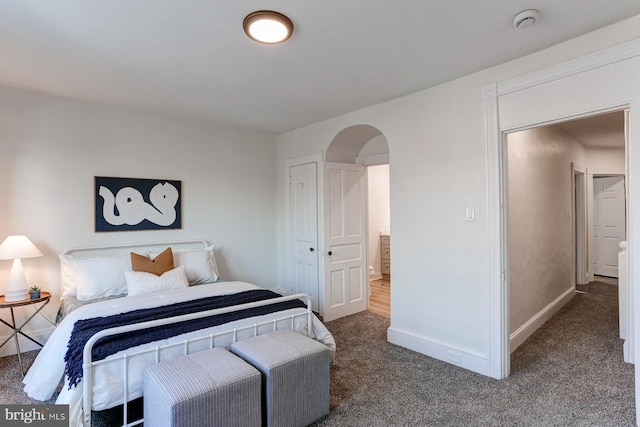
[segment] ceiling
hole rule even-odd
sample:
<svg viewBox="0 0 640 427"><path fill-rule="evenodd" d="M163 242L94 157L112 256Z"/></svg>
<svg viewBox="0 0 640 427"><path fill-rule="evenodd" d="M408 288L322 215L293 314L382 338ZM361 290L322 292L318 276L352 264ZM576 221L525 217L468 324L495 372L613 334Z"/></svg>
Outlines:
<svg viewBox="0 0 640 427"><path fill-rule="evenodd" d="M555 125L570 134L585 145L593 147L610 148L623 148L625 145L625 115L623 111L609 113L565 122Z"/></svg>
<svg viewBox="0 0 640 427"><path fill-rule="evenodd" d="M439 84L473 72L539 50L640 13L640 0L446 0L286 0L274 1L240 0L145 0L125 1L103 0L0 0L0 84L101 102L205 119L273 134L310 124ZM289 16L296 27L292 39L281 45L259 45L243 35L242 22L247 13L263 9L274 9ZM537 25L517 31L511 23L516 12L530 8L538 8L540 15Z"/></svg>

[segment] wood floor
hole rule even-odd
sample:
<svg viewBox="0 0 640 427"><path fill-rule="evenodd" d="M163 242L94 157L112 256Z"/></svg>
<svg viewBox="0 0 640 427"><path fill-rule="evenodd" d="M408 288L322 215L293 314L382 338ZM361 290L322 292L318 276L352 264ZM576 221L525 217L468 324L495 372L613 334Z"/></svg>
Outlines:
<svg viewBox="0 0 640 427"><path fill-rule="evenodd" d="M386 279L370 280L370 286L369 311L390 318L390 280Z"/></svg>

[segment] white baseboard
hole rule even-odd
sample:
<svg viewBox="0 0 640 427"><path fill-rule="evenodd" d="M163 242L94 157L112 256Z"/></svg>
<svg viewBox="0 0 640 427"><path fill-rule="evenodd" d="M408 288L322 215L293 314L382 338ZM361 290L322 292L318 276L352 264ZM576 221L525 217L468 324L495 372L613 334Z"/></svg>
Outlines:
<svg viewBox="0 0 640 427"><path fill-rule="evenodd" d="M510 352L514 351L531 335L541 326L562 308L566 304L572 299L575 294L575 288L571 287L530 319L510 335Z"/></svg>
<svg viewBox="0 0 640 427"><path fill-rule="evenodd" d="M438 341L401 329L390 327L387 331L387 338L390 343L398 345L431 357L483 375L489 375L490 370L489 361L487 355L454 347Z"/></svg>
<svg viewBox="0 0 640 427"><path fill-rule="evenodd" d="M53 327L48 328L35 331L25 331L25 333L37 341L44 344L50 336L55 328ZM19 345L22 353L34 350L39 350L41 347L19 334ZM11 338L0 350L0 357L3 357L16 354L15 338ZM9 334L4 336L0 337L0 342L2 342L11 336Z"/></svg>

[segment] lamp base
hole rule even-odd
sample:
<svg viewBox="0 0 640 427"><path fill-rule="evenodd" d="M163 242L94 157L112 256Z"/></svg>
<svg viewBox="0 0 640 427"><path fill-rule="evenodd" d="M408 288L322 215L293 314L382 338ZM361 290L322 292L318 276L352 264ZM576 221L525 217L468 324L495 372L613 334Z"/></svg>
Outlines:
<svg viewBox="0 0 640 427"><path fill-rule="evenodd" d="M12 267L10 271L9 278L5 291L5 301L10 302L26 299L28 294L27 285L22 266L21 260L17 258L13 261Z"/></svg>

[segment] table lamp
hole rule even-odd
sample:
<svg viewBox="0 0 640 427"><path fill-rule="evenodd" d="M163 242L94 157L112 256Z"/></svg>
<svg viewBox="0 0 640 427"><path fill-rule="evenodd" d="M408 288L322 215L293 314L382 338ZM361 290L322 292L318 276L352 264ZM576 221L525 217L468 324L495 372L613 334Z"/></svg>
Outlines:
<svg viewBox="0 0 640 427"><path fill-rule="evenodd" d="M12 236L8 236L0 246L0 260L14 259L13 263L5 290L5 301L9 302L22 300L27 298L28 293L26 279L23 270L21 260L23 258L39 257L43 255L31 241L25 235L16 235Z"/></svg>

